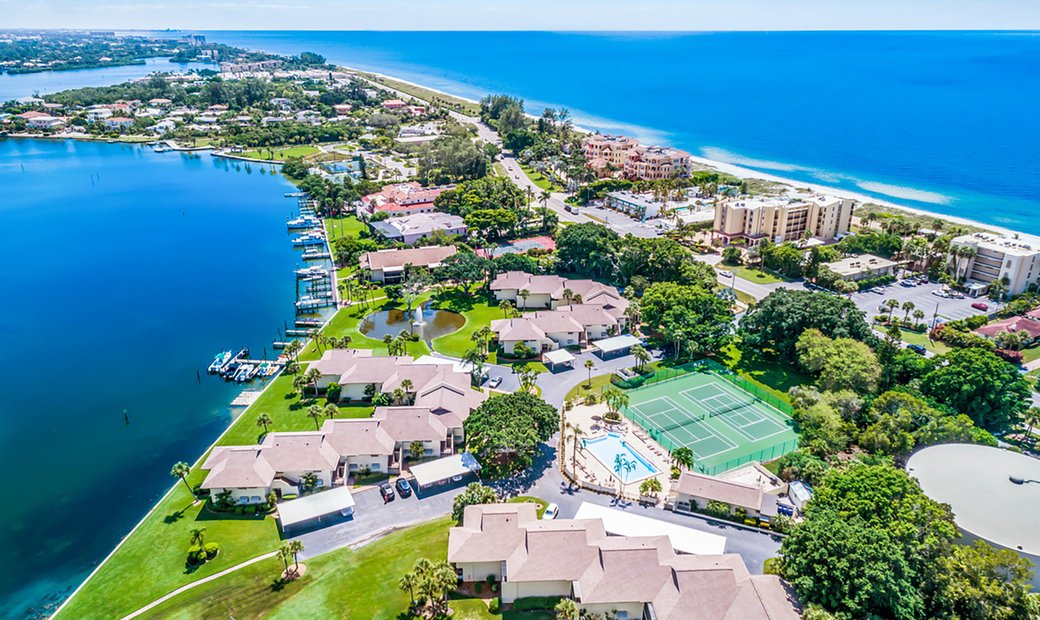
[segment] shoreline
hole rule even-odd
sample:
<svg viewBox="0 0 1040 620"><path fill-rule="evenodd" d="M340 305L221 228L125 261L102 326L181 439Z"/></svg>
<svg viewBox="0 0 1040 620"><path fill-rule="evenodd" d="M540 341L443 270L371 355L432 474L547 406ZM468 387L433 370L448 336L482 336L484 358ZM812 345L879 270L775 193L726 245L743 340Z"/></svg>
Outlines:
<svg viewBox="0 0 1040 620"><path fill-rule="evenodd" d="M856 200L862 205L873 204L891 211L899 211L918 216L939 219L953 224L982 229L1040 245L1040 235L1026 233L998 225L989 224L964 217L949 215L880 198L864 193L811 182L804 182L738 165L691 154L691 162L743 179L759 179L796 188L806 188L811 191ZM348 66L340 64L339 68L358 74L368 74L436 93L473 104L479 104L479 101L406 79L383 73ZM573 128L576 132L588 134L597 133L585 127L575 125ZM528 113L528 117L537 119L536 115ZM380 84L384 89L392 87ZM423 100L415 95L408 95L418 99Z"/></svg>

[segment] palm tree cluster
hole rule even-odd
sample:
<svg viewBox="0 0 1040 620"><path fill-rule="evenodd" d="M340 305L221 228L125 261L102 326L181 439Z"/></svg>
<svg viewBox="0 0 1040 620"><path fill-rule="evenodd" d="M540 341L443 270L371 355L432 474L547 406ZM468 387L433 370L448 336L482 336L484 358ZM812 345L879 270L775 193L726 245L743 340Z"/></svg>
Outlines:
<svg viewBox="0 0 1040 620"><path fill-rule="evenodd" d="M321 378L321 374L319 370L315 368L310 368L305 372L294 377L293 384L294 389L301 390L301 396L303 393L303 389L309 386L312 390L312 394L317 394L317 381Z"/></svg>
<svg viewBox="0 0 1040 620"><path fill-rule="evenodd" d="M333 336L329 336L319 333L315 335L314 340L319 354L323 353L323 347L329 349L348 349L352 338L348 336L337 337Z"/></svg>
<svg viewBox="0 0 1040 620"><path fill-rule="evenodd" d="M610 415L608 419L616 421L620 420L620 410L629 405L630 399L628 394L614 387L609 387L603 391L603 401L607 404Z"/></svg>
<svg viewBox="0 0 1040 620"><path fill-rule="evenodd" d="M412 336L407 330L402 330L396 337L386 334L383 338L383 343L387 346L388 355L393 356L402 356L407 355L407 350L408 344L411 340Z"/></svg>
<svg viewBox="0 0 1040 620"><path fill-rule="evenodd" d="M424 610L423 617L440 617L448 614L448 595L456 590L458 579L454 569L446 562L434 562L426 558L419 558L415 563L412 570L401 577L398 584L401 590L408 593L410 597L412 609L420 608Z"/></svg>
<svg viewBox="0 0 1040 620"><path fill-rule="evenodd" d="M291 580L297 577L299 573L299 567L298 554L304 550L304 544L298 540L292 540L285 543L278 551L278 555L283 561L285 569L283 574L285 579ZM291 559L294 563L293 570L289 570L289 562Z"/></svg>
<svg viewBox="0 0 1040 620"><path fill-rule="evenodd" d="M566 422L564 426L565 433L564 442L569 437L573 445L572 452L572 470L576 470L576 459L578 451L582 445L581 441L581 437L585 435L585 432L580 425Z"/></svg>

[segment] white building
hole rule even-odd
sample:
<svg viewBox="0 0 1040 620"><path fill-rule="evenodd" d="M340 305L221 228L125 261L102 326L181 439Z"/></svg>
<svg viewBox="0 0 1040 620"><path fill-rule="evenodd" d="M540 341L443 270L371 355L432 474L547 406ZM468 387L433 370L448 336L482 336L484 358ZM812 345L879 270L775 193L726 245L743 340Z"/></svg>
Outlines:
<svg viewBox="0 0 1040 620"><path fill-rule="evenodd" d="M1008 283L1007 292L1013 295L1022 293L1040 277L1040 247L1030 243L1009 237L985 233L974 233L951 239L948 261L951 270L957 278L964 279L973 295L978 295L984 292L992 281L1006 279ZM957 256L957 248L971 248L975 253L971 256Z"/></svg>

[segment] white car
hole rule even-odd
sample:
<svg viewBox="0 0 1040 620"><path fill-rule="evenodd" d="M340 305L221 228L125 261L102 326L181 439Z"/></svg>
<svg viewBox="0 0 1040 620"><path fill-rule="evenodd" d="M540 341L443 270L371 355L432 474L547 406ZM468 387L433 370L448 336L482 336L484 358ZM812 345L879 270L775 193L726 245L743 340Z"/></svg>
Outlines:
<svg viewBox="0 0 1040 620"><path fill-rule="evenodd" d="M733 277L733 273L731 271L725 270L719 270L718 273L721 277L729 278Z"/></svg>
<svg viewBox="0 0 1040 620"><path fill-rule="evenodd" d="M558 505L555 503L549 503L546 508L541 518L544 520L551 520L556 519L558 515L559 509Z"/></svg>
<svg viewBox="0 0 1040 620"><path fill-rule="evenodd" d="M492 377L488 383L489 388L496 388L502 383L503 379L501 376Z"/></svg>

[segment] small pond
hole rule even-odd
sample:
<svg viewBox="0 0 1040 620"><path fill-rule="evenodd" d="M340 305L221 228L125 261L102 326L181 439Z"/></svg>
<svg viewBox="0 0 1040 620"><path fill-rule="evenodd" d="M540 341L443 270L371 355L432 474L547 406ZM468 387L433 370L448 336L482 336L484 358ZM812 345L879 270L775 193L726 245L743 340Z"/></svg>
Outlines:
<svg viewBox="0 0 1040 620"><path fill-rule="evenodd" d="M377 312L366 316L358 326L359 331L367 337L380 340L386 335L396 337L402 330L419 335L421 339L428 341L459 330L465 324L465 318L460 314L445 310L438 310L421 307L410 311L397 309ZM421 317L421 324L416 324L416 318Z"/></svg>

